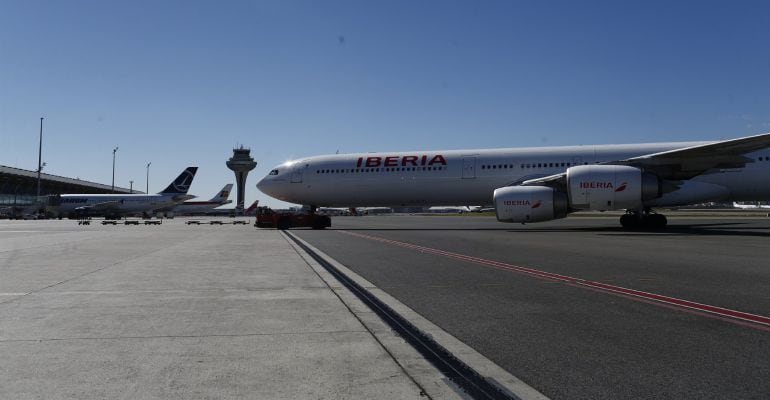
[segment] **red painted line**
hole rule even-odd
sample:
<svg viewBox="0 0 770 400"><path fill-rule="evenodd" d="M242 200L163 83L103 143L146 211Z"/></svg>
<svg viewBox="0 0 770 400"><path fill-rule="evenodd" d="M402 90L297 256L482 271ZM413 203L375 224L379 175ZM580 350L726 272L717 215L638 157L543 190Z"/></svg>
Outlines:
<svg viewBox="0 0 770 400"><path fill-rule="evenodd" d="M634 298L642 299L673 306L678 309L692 310L733 320L745 321L765 327L770 327L770 317L704 304L668 296L617 286L549 272L481 258L387 239L379 237L346 231L337 231L353 236L411 249L422 252L474 263L555 281L559 281L582 287L590 288L603 292L607 292Z"/></svg>

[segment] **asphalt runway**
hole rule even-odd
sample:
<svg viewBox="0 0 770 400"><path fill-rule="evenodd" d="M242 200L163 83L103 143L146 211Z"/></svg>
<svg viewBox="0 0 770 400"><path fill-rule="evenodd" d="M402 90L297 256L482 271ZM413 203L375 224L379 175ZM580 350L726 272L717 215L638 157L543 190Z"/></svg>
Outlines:
<svg viewBox="0 0 770 400"><path fill-rule="evenodd" d="M491 217L425 216L333 217L333 229L318 231L299 229L292 231L546 395L556 399L679 399L770 398L770 272L770 219L670 218L668 231L623 231L614 218L580 217L525 226L499 223Z"/></svg>

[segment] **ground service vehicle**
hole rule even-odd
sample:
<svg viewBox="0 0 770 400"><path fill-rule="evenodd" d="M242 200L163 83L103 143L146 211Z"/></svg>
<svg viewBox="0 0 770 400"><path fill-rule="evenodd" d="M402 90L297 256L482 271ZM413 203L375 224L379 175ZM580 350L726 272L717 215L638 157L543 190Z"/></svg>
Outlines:
<svg viewBox="0 0 770 400"><path fill-rule="evenodd" d="M279 211L275 211L267 207L257 207L255 226L259 228L275 228L283 230L298 227L310 227L314 229L323 229L331 226L331 220L329 216L306 212Z"/></svg>

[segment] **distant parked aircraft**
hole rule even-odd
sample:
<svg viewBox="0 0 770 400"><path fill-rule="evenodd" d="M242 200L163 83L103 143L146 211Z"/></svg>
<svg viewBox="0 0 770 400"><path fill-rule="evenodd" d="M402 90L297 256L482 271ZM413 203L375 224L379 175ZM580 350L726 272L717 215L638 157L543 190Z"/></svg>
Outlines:
<svg viewBox="0 0 770 400"><path fill-rule="evenodd" d="M199 215L208 213L217 207L232 203L232 200L228 200L233 184L227 184L213 197L207 201L188 200L182 203L175 205L168 210L164 210L165 216L182 215Z"/></svg>
<svg viewBox="0 0 770 400"><path fill-rule="evenodd" d="M733 205L734 208L743 209L770 209L770 204L749 204L734 202Z"/></svg>
<svg viewBox="0 0 770 400"><path fill-rule="evenodd" d="M151 215L153 211L175 205L190 198L187 193L197 171L197 167L188 167L167 187L158 194L66 194L58 195L50 202L59 218L65 216L71 218L81 217L100 216L117 219L129 215L142 214L146 216Z"/></svg>

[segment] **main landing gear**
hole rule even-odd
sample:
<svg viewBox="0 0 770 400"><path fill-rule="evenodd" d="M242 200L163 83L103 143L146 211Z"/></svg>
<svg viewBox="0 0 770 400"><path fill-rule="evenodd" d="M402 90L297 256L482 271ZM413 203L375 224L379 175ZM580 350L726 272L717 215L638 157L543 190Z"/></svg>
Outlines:
<svg viewBox="0 0 770 400"><path fill-rule="evenodd" d="M311 205L307 206L309 211L310 217L310 224L311 228L315 230L319 230L324 229L331 226L331 220L329 216L325 215L317 215L316 212L319 206Z"/></svg>
<svg viewBox="0 0 770 400"><path fill-rule="evenodd" d="M643 211L635 210L630 210L620 218L620 222L623 227L629 229L637 229L641 228L652 229L664 229L667 225L667 219L664 215L655 213L648 209L644 209Z"/></svg>

